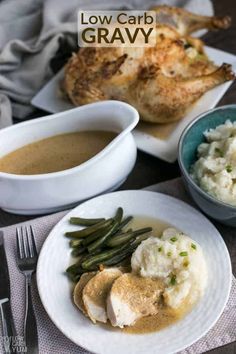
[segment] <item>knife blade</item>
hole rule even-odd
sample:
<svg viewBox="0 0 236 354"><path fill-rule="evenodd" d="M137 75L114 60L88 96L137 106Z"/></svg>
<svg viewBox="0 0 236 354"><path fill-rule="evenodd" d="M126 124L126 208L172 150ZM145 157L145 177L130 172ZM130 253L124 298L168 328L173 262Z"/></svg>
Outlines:
<svg viewBox="0 0 236 354"><path fill-rule="evenodd" d="M4 239L2 230L0 233L0 312L2 324L3 338L3 344L5 353L11 353L16 352L12 346L15 336L16 338L16 333L10 303L10 281L7 261L4 244Z"/></svg>

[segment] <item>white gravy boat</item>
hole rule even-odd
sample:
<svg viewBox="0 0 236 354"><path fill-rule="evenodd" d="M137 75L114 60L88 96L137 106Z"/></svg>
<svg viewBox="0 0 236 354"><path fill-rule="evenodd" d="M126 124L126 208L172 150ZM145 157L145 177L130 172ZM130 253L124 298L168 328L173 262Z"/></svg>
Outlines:
<svg viewBox="0 0 236 354"><path fill-rule="evenodd" d="M27 144L56 135L87 130L107 130L119 133L102 151L81 165L64 171L37 175L17 175L0 172L0 208L12 213L29 215L49 213L55 211L68 208L82 201L102 193L113 190L123 183L135 164L137 152L136 146L131 132L138 122L139 118L138 112L131 106L125 103L117 101L104 101L83 106L59 113L22 123L0 130L0 158L5 155Z"/></svg>

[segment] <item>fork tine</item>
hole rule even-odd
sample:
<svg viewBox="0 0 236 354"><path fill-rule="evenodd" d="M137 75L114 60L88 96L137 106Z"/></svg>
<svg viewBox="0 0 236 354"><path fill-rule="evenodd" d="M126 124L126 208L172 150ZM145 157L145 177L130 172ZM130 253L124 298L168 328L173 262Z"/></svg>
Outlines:
<svg viewBox="0 0 236 354"><path fill-rule="evenodd" d="M38 254L36 245L35 241L35 237L33 228L30 224L31 238L32 244L34 255L34 256L38 256L36 255Z"/></svg>
<svg viewBox="0 0 236 354"><path fill-rule="evenodd" d="M20 259L24 258L23 250L22 248L22 244L21 233L19 228L16 229L17 243L17 250L18 256Z"/></svg>
<svg viewBox="0 0 236 354"><path fill-rule="evenodd" d="M25 230L22 226L21 229L23 243L24 257L27 257L25 258L29 257L29 250L27 241L26 236L26 228Z"/></svg>
<svg viewBox="0 0 236 354"><path fill-rule="evenodd" d="M27 244L29 252L29 255L32 259L34 255L32 244L32 235L30 238L29 234L30 236L30 228L28 227L26 227L26 234Z"/></svg>

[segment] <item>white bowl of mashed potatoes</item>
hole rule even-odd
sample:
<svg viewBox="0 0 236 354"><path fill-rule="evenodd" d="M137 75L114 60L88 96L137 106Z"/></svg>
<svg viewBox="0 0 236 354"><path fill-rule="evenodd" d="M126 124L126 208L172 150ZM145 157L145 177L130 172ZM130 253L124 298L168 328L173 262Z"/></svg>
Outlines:
<svg viewBox="0 0 236 354"><path fill-rule="evenodd" d="M204 134L206 142L201 143L198 147L198 160L193 164L191 173L193 178L200 187L212 196L225 203L236 206L236 122L228 120L225 123L218 126L214 129L207 130Z"/></svg>
<svg viewBox="0 0 236 354"><path fill-rule="evenodd" d="M227 225L236 226L236 105L229 105L214 109L205 113L198 117L186 128L181 137L179 145L178 160L185 184L194 200L201 209L209 216Z"/></svg>

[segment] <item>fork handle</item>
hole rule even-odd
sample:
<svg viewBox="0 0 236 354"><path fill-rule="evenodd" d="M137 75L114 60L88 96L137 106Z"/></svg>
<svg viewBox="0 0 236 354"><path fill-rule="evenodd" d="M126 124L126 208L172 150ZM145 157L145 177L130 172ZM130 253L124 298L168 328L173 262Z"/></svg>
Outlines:
<svg viewBox="0 0 236 354"><path fill-rule="evenodd" d="M13 346L14 340L16 336L16 333L12 315L9 299L3 299L0 303L0 312L1 316L2 328L4 340L4 352L7 353L13 353L16 349L16 347L14 351Z"/></svg>
<svg viewBox="0 0 236 354"><path fill-rule="evenodd" d="M26 275L26 291L25 306L25 310L24 331L24 335L26 344L27 352L31 354L34 354L39 353L38 344L38 340L37 325L32 299L32 290L31 285L32 273Z"/></svg>

